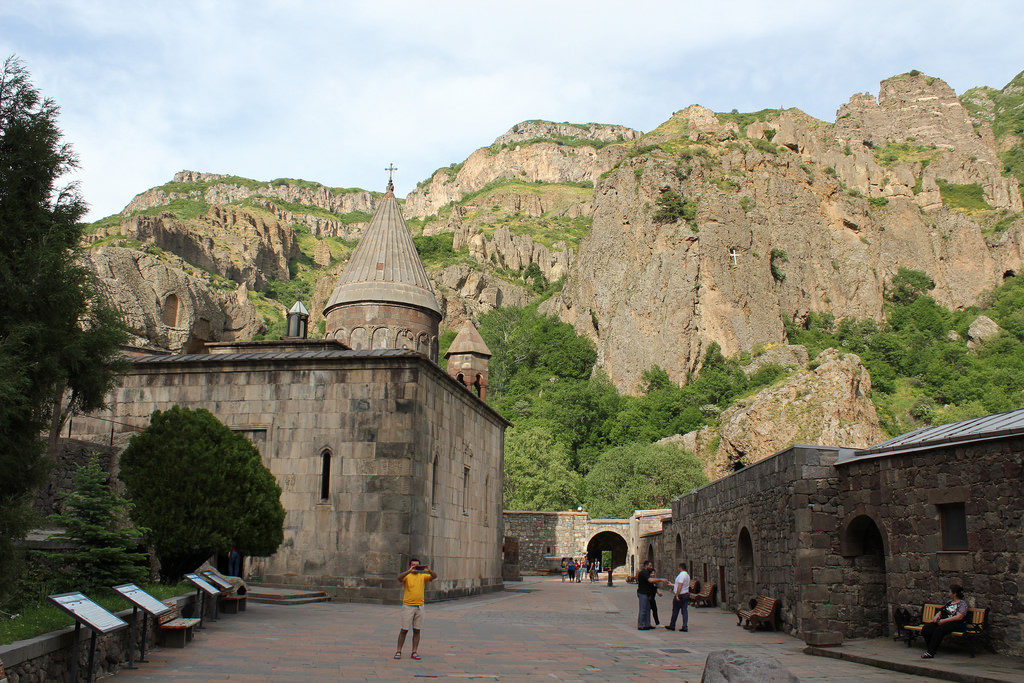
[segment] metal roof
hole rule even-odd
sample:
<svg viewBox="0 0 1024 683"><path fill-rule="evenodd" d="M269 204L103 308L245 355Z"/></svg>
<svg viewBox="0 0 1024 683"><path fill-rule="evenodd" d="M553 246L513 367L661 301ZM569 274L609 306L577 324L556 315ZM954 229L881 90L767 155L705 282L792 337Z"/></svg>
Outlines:
<svg viewBox="0 0 1024 683"><path fill-rule="evenodd" d="M922 428L896 437L871 447L849 451L840 456L837 465L866 457L875 457L928 449L942 446L988 440L1017 435L1024 435L1024 408L1006 412L949 424Z"/></svg>
<svg viewBox="0 0 1024 683"><path fill-rule="evenodd" d="M324 314L340 305L365 302L406 304L429 310L440 315L440 309L423 265L393 193L389 191L382 197L365 233L340 278L324 310Z"/></svg>
<svg viewBox="0 0 1024 683"><path fill-rule="evenodd" d="M268 352L248 352L224 354L194 354L148 355L134 356L129 359L133 364L174 364L200 362L219 363L242 361L283 360L343 359L362 358L423 357L415 351L400 349L386 349L358 350L339 349L335 350Z"/></svg>

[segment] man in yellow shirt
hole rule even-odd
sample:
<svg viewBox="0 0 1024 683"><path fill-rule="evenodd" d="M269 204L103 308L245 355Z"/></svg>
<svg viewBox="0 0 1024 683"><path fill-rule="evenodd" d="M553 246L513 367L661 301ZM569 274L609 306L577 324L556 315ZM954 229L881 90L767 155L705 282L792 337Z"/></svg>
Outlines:
<svg viewBox="0 0 1024 683"><path fill-rule="evenodd" d="M402 612L402 626L398 639L397 650L393 658L401 660L403 647L409 629L412 628L413 634L411 659L421 660L418 650L422 622L425 591L425 584L435 579L437 575L429 566L421 565L418 559L412 558L408 569L398 575L397 580L403 584L404 590Z"/></svg>

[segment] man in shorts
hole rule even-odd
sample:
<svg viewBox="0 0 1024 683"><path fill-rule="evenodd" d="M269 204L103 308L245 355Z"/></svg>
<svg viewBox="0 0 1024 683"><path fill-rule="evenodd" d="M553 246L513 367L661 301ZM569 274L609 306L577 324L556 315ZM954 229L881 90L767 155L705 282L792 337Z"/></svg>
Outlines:
<svg viewBox="0 0 1024 683"><path fill-rule="evenodd" d="M398 575L397 580L403 584L402 626L398 639L396 652L393 658L400 659L409 628L413 629L412 649L411 658L415 660L421 660L418 650L422 621L425 590L425 584L435 579L437 575L429 566L421 565L417 558L412 558L408 569Z"/></svg>

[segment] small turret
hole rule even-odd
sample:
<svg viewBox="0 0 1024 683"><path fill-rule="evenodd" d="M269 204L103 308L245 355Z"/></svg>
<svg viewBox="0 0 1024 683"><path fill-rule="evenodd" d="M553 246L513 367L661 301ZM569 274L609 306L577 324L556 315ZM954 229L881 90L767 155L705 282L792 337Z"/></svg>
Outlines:
<svg viewBox="0 0 1024 683"><path fill-rule="evenodd" d="M448 374L483 400L486 396L486 389L488 385L488 373L489 359L492 354L473 323L467 320L445 354Z"/></svg>
<svg viewBox="0 0 1024 683"><path fill-rule="evenodd" d="M287 316L286 333L285 338L290 339L306 339L308 335L308 324L309 312L301 301L296 301L292 308L288 311Z"/></svg>

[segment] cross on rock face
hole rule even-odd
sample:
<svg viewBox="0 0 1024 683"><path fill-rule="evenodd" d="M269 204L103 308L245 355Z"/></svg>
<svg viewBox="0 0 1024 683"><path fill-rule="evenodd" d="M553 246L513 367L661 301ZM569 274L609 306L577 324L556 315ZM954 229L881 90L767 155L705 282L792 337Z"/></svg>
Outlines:
<svg viewBox="0 0 1024 683"><path fill-rule="evenodd" d="M736 267L737 263L738 254L735 249L730 249L730 253L729 254L732 259L733 263L732 265Z"/></svg>

